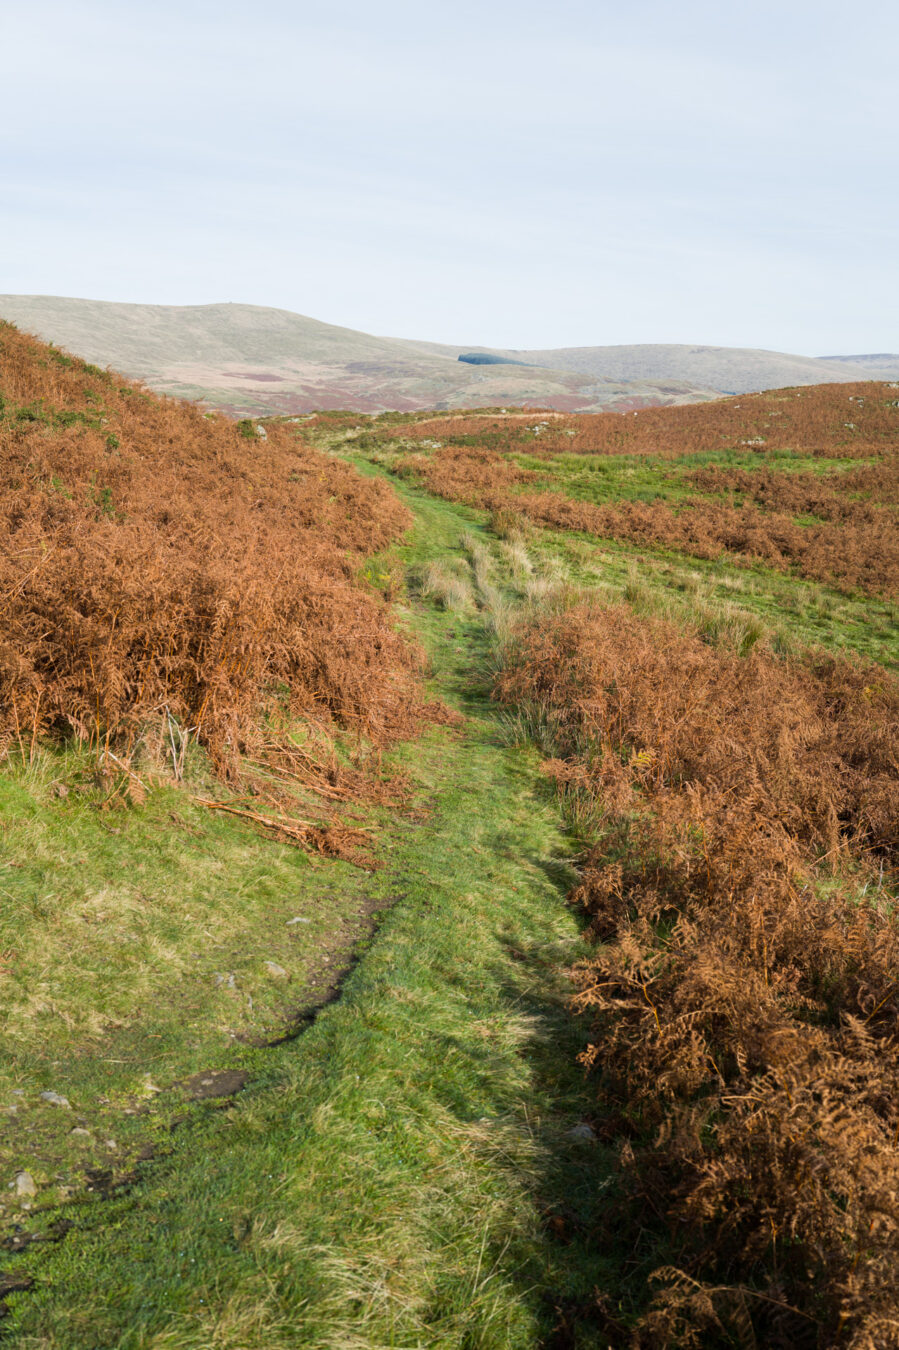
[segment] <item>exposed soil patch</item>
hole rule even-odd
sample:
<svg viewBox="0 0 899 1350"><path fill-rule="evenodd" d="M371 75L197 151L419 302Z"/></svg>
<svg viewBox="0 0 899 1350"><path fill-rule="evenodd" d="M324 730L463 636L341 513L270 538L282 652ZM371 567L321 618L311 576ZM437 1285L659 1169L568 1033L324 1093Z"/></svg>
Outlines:
<svg viewBox="0 0 899 1350"><path fill-rule="evenodd" d="M183 1084L191 1099L197 1101L232 1097L243 1090L249 1078L248 1073L238 1070L214 1070L195 1074Z"/></svg>
<svg viewBox="0 0 899 1350"><path fill-rule="evenodd" d="M23 1273L0 1273L0 1318L6 1317L9 1310L5 1302L5 1297L12 1293L29 1291L33 1286L34 1282L33 1278Z"/></svg>
<svg viewBox="0 0 899 1350"><path fill-rule="evenodd" d="M60 1219L51 1224L45 1232L23 1231L17 1226L16 1230L0 1242L0 1247L11 1252L17 1252L37 1243L52 1242L59 1241L74 1226L70 1220ZM30 1278L21 1273L13 1274L0 1274L0 1298L4 1294L23 1287L30 1287Z"/></svg>

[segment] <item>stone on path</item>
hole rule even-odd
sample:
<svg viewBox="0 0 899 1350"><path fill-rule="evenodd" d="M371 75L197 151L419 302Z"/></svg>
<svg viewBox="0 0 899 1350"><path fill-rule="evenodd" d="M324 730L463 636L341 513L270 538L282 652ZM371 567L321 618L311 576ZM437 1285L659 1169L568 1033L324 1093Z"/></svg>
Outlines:
<svg viewBox="0 0 899 1350"><path fill-rule="evenodd" d="M24 1170L20 1170L15 1177L15 1187L17 1195L21 1197L34 1197L37 1193L37 1186L31 1174Z"/></svg>
<svg viewBox="0 0 899 1350"><path fill-rule="evenodd" d="M68 1109L72 1109L68 1099L54 1091L44 1091L40 1093L41 1100L53 1105Z"/></svg>

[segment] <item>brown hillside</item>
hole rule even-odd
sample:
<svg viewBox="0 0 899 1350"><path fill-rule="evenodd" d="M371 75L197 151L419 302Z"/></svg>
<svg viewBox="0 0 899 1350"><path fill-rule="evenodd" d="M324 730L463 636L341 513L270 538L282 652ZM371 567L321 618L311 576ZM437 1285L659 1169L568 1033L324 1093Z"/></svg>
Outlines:
<svg viewBox="0 0 899 1350"><path fill-rule="evenodd" d="M3 744L49 731L132 742L142 721L165 707L204 742L223 769L257 740L260 715L276 706L354 728L377 742L409 730L420 706L416 652L391 628L384 605L355 581L361 559L400 535L410 518L389 489L302 445L292 425L273 427L263 440L251 424L236 424L153 394L30 338L3 322L0 331L0 732Z"/></svg>
<svg viewBox="0 0 899 1350"><path fill-rule="evenodd" d="M519 440L533 453L647 454L664 456L745 447L764 453L784 449L814 456L866 458L894 450L899 436L899 385L866 382L854 384L828 384L774 391L676 407L647 408L633 414L601 413L514 419L505 419L489 414L470 413L467 417L433 418L417 423L406 432L411 436L446 439L478 437L493 446L499 433L509 449ZM544 423L535 447L529 428Z"/></svg>
<svg viewBox="0 0 899 1350"><path fill-rule="evenodd" d="M729 554L741 563L760 564L828 583L842 590L891 597L899 596L899 531L896 512L899 465L899 385L870 383L783 390L700 405L643 410L638 414L563 415L532 412L525 418L473 412L461 417L433 417L402 428L404 442L418 443L427 454L406 454L394 471L418 477L436 494L484 509L514 511L540 525L622 540L642 546L664 546L707 560ZM559 455L631 455L671 462L671 472L689 470L680 481L698 491L673 501L626 499L598 504L551 489ZM827 474L785 468L785 457L872 461ZM735 452L759 467L730 469L713 466L691 471L690 455ZM536 474L507 457L523 453L545 460L549 484L534 492ZM395 426L376 431L379 440L396 436Z"/></svg>

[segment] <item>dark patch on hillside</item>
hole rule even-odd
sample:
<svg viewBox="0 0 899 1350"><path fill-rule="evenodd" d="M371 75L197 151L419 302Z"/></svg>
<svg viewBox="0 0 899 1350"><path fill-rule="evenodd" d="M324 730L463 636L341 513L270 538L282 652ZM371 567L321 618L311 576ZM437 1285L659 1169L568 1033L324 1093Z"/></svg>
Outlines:
<svg viewBox="0 0 899 1350"><path fill-rule="evenodd" d="M476 352L460 354L457 358L459 362L474 365L509 365L522 366L530 364L490 353Z"/></svg>

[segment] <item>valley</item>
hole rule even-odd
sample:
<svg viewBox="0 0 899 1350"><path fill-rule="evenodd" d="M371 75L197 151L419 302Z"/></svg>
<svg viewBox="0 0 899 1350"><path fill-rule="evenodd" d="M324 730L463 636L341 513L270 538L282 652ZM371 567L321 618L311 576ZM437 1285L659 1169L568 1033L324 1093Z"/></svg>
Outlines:
<svg viewBox="0 0 899 1350"><path fill-rule="evenodd" d="M895 553L899 399L890 382L853 381L613 414L462 408L232 418L179 404L0 324L3 563L0 1011L4 1028L0 1341L35 1350L412 1346L532 1350L754 1344L891 1345L896 1251L896 824L899 801L899 575Z"/></svg>

